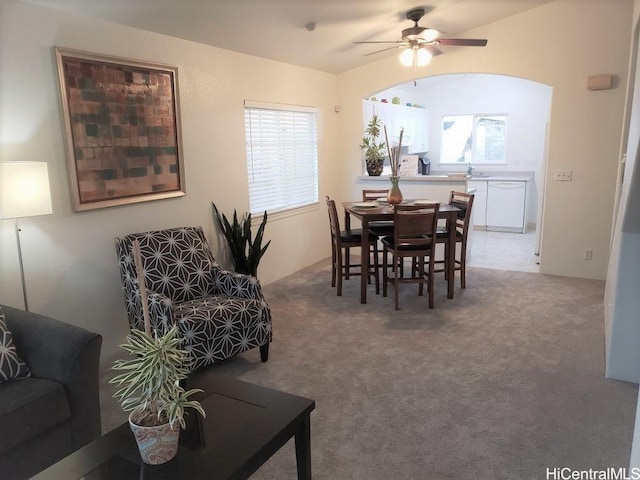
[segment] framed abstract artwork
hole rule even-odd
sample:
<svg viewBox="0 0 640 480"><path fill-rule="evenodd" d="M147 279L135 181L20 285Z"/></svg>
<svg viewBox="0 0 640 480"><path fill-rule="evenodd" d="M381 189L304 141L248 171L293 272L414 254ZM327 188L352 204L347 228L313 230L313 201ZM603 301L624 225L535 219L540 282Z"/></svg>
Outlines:
<svg viewBox="0 0 640 480"><path fill-rule="evenodd" d="M74 212L181 196L186 195L180 123L177 68L163 65L65 49L54 47L58 71L66 144L67 162Z"/></svg>

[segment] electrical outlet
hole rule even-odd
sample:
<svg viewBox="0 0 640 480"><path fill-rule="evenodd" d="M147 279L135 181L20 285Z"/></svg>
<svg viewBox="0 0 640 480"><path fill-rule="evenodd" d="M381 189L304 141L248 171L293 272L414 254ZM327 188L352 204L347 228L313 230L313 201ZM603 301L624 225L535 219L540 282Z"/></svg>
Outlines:
<svg viewBox="0 0 640 480"><path fill-rule="evenodd" d="M592 253L593 255L592 249L584 249L584 253L583 256L584 260L592 260Z"/></svg>
<svg viewBox="0 0 640 480"><path fill-rule="evenodd" d="M556 170L554 176L554 180L557 181L571 181L572 179L572 170L563 170L565 171Z"/></svg>

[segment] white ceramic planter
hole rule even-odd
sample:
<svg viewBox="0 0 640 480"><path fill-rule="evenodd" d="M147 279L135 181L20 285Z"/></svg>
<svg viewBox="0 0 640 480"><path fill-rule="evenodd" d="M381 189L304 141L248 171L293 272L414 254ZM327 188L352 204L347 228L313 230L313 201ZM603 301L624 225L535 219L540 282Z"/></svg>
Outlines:
<svg viewBox="0 0 640 480"><path fill-rule="evenodd" d="M130 414L129 419L130 426L138 445L141 457L144 463L155 465L164 463L174 458L177 453L178 444L180 429L180 425L176 424L173 429L168 423L164 425L151 427L140 426L132 422Z"/></svg>

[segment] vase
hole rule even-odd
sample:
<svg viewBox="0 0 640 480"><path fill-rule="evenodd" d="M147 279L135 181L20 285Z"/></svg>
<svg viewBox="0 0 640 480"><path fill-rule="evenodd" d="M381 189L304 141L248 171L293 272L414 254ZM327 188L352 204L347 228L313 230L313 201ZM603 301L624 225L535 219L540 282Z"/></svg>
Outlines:
<svg viewBox="0 0 640 480"><path fill-rule="evenodd" d="M130 414L129 419L130 427L133 433L137 443L141 457L144 463L154 465L165 463L175 457L177 453L180 428L179 424L172 427L169 423L163 425L150 427L140 426L135 423Z"/></svg>
<svg viewBox="0 0 640 480"><path fill-rule="evenodd" d="M388 192L387 199L390 204L399 204L403 201L403 197L398 185L399 180L399 176L390 176L391 183L391 187Z"/></svg>
<svg viewBox="0 0 640 480"><path fill-rule="evenodd" d="M380 161L371 162L367 161L366 166L367 172L369 176L380 176L383 170L384 160L380 160Z"/></svg>

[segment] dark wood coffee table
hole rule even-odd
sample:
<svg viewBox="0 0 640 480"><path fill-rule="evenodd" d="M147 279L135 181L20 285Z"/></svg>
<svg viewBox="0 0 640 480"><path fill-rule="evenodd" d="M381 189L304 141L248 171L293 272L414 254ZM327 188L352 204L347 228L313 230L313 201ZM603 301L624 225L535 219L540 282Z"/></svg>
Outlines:
<svg viewBox="0 0 640 480"><path fill-rule="evenodd" d="M208 416L203 420L192 411L188 416L187 429L181 433L181 445L175 458L163 465L151 466L142 463L128 423L124 424L58 462L34 477L39 480L80 479L90 480L167 479L247 479L291 438L295 436L295 444L298 479L311 480L310 435L310 413L316 407L313 400L266 388L214 373L203 371L189 378L188 388L201 388L206 392L198 396Z"/></svg>

